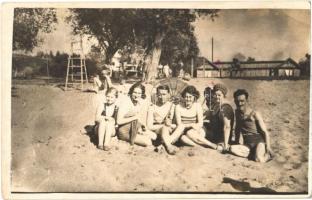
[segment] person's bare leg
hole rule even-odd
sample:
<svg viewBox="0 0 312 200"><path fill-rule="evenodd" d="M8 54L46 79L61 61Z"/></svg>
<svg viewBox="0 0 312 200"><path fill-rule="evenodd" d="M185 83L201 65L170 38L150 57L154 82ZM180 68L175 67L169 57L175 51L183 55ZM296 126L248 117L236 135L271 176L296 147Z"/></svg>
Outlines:
<svg viewBox="0 0 312 200"><path fill-rule="evenodd" d="M187 135L182 135L180 139L180 141L185 145L193 147L198 145L190 139Z"/></svg>
<svg viewBox="0 0 312 200"><path fill-rule="evenodd" d="M98 128L98 147L101 147L102 148L104 144L104 138L106 131L106 123L107 125L106 121L102 120L104 121L100 121Z"/></svg>
<svg viewBox="0 0 312 200"><path fill-rule="evenodd" d="M157 133L154 132L149 130L145 130L143 133L149 137L152 139L150 140L156 140L157 138Z"/></svg>
<svg viewBox="0 0 312 200"><path fill-rule="evenodd" d="M150 146L152 145L152 141L150 137L149 136L137 134L135 139L134 143L140 146L145 146L143 147Z"/></svg>
<svg viewBox="0 0 312 200"><path fill-rule="evenodd" d="M259 142L256 148L256 152L255 159L256 162L260 162L262 163L267 162L270 158L270 157L269 153L267 153L265 148L265 144L261 142L260 144Z"/></svg>
<svg viewBox="0 0 312 200"><path fill-rule="evenodd" d="M170 128L165 126L162 129L161 134L161 138L164 145L167 151L170 155L174 155L176 152L174 147L171 142L170 132Z"/></svg>
<svg viewBox="0 0 312 200"><path fill-rule="evenodd" d="M237 156L247 158L249 156L250 150L247 146L243 145L231 145L230 150L231 153Z"/></svg>
<svg viewBox="0 0 312 200"><path fill-rule="evenodd" d="M169 137L168 142L170 142L170 144L174 144L181 136L184 132L185 127L183 126L185 125L178 125L174 131Z"/></svg>
<svg viewBox="0 0 312 200"><path fill-rule="evenodd" d="M192 129L188 131L187 131L186 135L187 135L189 139L190 139L195 143L205 147L209 147L215 149L217 148L217 145L209 141L204 137L197 131L193 129Z"/></svg>
<svg viewBox="0 0 312 200"><path fill-rule="evenodd" d="M115 131L115 127L114 123L115 123L114 121L110 121L106 123L104 138L104 150L109 150L109 149L111 138Z"/></svg>

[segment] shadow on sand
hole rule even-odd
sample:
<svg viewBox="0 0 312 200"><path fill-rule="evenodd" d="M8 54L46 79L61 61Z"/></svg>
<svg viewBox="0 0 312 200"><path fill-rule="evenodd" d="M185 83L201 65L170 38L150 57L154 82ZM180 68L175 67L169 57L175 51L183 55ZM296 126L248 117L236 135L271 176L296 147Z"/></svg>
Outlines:
<svg viewBox="0 0 312 200"><path fill-rule="evenodd" d="M95 125L86 125L84 128L86 132L85 134L89 136L90 140L90 142L94 144L96 147L98 143L98 137L95 130Z"/></svg>
<svg viewBox="0 0 312 200"><path fill-rule="evenodd" d="M223 183L227 183L231 184L232 187L237 190L241 192L247 192L255 194L272 194L276 193L276 191L266 187L262 187L258 188L251 187L250 183L242 181L235 180L227 177L224 177L223 179Z"/></svg>

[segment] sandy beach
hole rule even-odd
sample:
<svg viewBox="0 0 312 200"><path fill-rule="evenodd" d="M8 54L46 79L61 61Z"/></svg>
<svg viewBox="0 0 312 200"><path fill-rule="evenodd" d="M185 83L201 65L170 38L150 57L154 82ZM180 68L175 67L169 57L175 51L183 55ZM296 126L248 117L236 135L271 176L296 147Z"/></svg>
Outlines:
<svg viewBox="0 0 312 200"><path fill-rule="evenodd" d="M11 164L12 176L12 192L182 192L245 193L266 194L285 192L290 193L308 193L308 158L309 124L309 80L275 80L271 81L251 80L207 79L193 79L188 83L194 85L203 94L205 86L211 82L217 83L221 82L227 85L229 90L227 98L234 106L232 94L236 89L241 88L247 89L250 93L250 102L257 110L261 112L271 134L271 142L275 157L272 161L262 164L228 154L222 154L214 150L200 147L181 147L177 155L173 156L168 155L163 148L156 153L153 148L145 148L138 146L131 146L127 143L114 138L112 143L113 149L108 152L100 151L96 147L93 129L96 103L100 97L98 94L76 90L72 90L65 92L55 84L46 85L34 84L25 84L16 80L12 85L12 160ZM124 88L129 89L130 84L126 84Z"/></svg>

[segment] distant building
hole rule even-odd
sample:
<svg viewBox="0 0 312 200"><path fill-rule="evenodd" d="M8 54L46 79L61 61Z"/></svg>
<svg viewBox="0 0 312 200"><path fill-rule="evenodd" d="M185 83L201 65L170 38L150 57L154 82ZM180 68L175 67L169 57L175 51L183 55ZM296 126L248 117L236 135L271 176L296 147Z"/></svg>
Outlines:
<svg viewBox="0 0 312 200"><path fill-rule="evenodd" d="M232 78L281 78L300 77L300 68L298 64L293 59L289 58L285 60L271 61L252 61L232 62L234 61L228 62L223 62L219 61L213 63L206 59L205 62L197 67L197 77L218 77L223 78L227 77Z"/></svg>

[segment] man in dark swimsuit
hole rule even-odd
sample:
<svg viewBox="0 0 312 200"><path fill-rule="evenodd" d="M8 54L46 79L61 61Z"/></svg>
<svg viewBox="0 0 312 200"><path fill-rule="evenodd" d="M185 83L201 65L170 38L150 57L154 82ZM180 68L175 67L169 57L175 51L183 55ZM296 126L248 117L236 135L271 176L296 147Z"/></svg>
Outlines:
<svg viewBox="0 0 312 200"><path fill-rule="evenodd" d="M243 137L243 144L233 145L230 147L230 151L235 155L248 158L254 160L258 162L266 162L272 159L272 151L270 147L270 140L269 133L266 128L266 126L259 112L256 111L249 107L248 100L248 92L243 89L238 89L234 94L234 100L237 107L236 112L235 110L236 122L235 132L236 134L236 142L239 143L239 136L242 135Z"/></svg>

